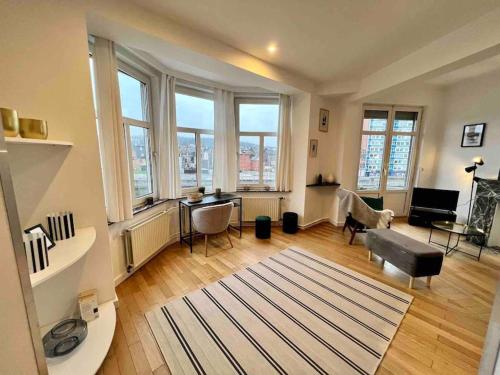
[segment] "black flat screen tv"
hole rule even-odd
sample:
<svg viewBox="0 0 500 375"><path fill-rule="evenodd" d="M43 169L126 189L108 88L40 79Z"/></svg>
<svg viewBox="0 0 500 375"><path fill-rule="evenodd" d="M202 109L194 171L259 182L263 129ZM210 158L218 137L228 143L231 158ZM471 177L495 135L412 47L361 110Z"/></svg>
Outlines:
<svg viewBox="0 0 500 375"><path fill-rule="evenodd" d="M438 209L451 211L455 211L457 207L458 199L459 195L459 191L424 188L414 187L413 192L411 206L416 207L420 207Z"/></svg>

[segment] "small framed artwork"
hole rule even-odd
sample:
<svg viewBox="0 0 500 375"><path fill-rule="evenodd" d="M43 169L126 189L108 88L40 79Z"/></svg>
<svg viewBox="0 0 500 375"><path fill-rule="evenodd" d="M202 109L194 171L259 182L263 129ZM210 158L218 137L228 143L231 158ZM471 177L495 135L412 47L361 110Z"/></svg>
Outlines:
<svg viewBox="0 0 500 375"><path fill-rule="evenodd" d="M310 141L310 145L309 156L313 158L315 158L317 157L318 147L318 140L316 139L311 139Z"/></svg>
<svg viewBox="0 0 500 375"><path fill-rule="evenodd" d="M24 230L25 234L34 233L41 233L45 234L46 239L47 249L51 249L52 248L56 245L47 231L41 224L38 224L34 226Z"/></svg>
<svg viewBox="0 0 500 375"><path fill-rule="evenodd" d="M486 127L486 123L475 124L465 125L463 131L461 147L482 147L485 130Z"/></svg>
<svg viewBox="0 0 500 375"><path fill-rule="evenodd" d="M319 124L319 131L326 132L328 132L329 122L329 110L324 109L320 109Z"/></svg>

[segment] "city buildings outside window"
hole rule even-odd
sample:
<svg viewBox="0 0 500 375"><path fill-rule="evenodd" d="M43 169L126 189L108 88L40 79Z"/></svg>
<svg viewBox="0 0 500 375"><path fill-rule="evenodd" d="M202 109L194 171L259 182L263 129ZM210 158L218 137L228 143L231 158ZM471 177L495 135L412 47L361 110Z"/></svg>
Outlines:
<svg viewBox="0 0 500 375"><path fill-rule="evenodd" d="M183 189L190 189L203 186L208 191L212 191L214 143L214 101L212 93L199 90L178 85L176 89L176 107L177 135L179 155L179 165L181 181L181 185Z"/></svg>
<svg viewBox="0 0 500 375"><path fill-rule="evenodd" d="M394 110L392 106L385 109L364 109L359 167L358 172L357 190L372 191L399 191L408 189L412 172L411 165L417 134L417 129L419 110ZM385 143L389 140L389 146Z"/></svg>
<svg viewBox="0 0 500 375"><path fill-rule="evenodd" d="M155 180L153 162L153 128L151 117L150 81L148 77L135 69L120 62L119 67L118 78L122 115L124 125L130 164L131 176L131 180L133 191L133 199L134 205L139 205L143 203L147 197L151 197L155 196Z"/></svg>
<svg viewBox="0 0 500 375"><path fill-rule="evenodd" d="M277 136L279 116L279 102L277 98L237 98L235 102L236 124L237 128L238 156L239 173L238 174L238 185L240 188L249 187L265 187L274 188L275 184L277 161Z"/></svg>

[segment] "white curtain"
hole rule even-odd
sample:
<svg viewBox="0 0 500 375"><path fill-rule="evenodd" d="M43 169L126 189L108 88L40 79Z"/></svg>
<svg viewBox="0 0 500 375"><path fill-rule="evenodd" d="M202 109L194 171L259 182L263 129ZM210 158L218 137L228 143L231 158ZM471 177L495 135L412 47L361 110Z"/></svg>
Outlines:
<svg viewBox="0 0 500 375"><path fill-rule="evenodd" d="M291 165L291 98L287 95L280 94L279 105L279 116L278 139L277 169L276 174L276 191L290 191L291 187L291 178L290 178L292 170Z"/></svg>
<svg viewBox="0 0 500 375"><path fill-rule="evenodd" d="M178 150L177 137L176 110L175 97L175 78L162 73L160 99L161 104L160 109L159 139L158 143L159 169L159 199L174 199L181 196L181 187Z"/></svg>
<svg viewBox="0 0 500 375"><path fill-rule="evenodd" d="M234 99L234 95L232 92L220 89L215 89L215 103L214 156L214 165L213 188L220 188L225 192L231 192L236 191L237 167L236 141L235 128Z"/></svg>
<svg viewBox="0 0 500 375"><path fill-rule="evenodd" d="M132 218L132 195L127 147L125 137L125 131L122 119L119 89L117 73L117 64L114 43L108 40L96 37L94 54L95 64L96 86L98 114L102 148L101 156L104 178L104 187L109 221L118 222Z"/></svg>

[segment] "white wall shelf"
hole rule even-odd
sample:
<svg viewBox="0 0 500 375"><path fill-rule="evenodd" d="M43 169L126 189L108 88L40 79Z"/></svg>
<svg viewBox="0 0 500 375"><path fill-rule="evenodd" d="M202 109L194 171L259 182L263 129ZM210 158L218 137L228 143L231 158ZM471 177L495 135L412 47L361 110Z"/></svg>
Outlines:
<svg viewBox="0 0 500 375"><path fill-rule="evenodd" d="M99 305L99 318L88 323L88 334L86 338L78 347L68 354L64 356L46 359L49 374L54 375L64 375L68 374L77 375L84 375L95 374L103 362L111 345L114 334L116 321L116 310L112 300L103 304Z"/></svg>
<svg viewBox="0 0 500 375"><path fill-rule="evenodd" d="M5 140L8 145L10 144L27 145L40 145L57 146L72 147L73 143L71 142L55 140L49 140L33 139L17 137L5 137Z"/></svg>
<svg viewBox="0 0 500 375"><path fill-rule="evenodd" d="M74 237L69 239L56 242L56 246L48 251L49 257L49 266L44 270L31 274L30 276L32 287L34 287L55 276L75 263L89 251L96 239L96 232L94 227L86 227L88 228L77 229Z"/></svg>

